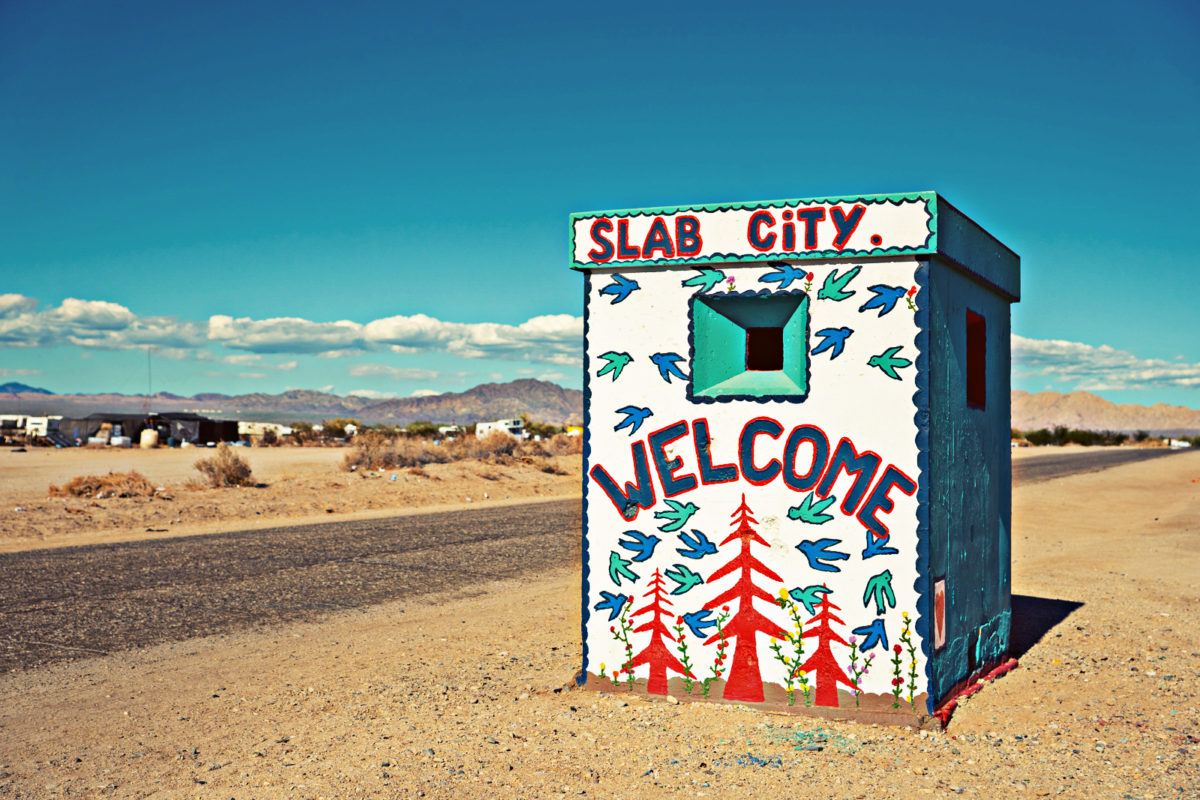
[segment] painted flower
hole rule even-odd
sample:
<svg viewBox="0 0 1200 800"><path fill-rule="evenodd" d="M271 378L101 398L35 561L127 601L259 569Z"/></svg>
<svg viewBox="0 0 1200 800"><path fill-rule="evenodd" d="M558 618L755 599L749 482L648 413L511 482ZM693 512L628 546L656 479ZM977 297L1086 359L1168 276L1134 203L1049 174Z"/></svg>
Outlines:
<svg viewBox="0 0 1200 800"><path fill-rule="evenodd" d="M895 644L893 648L894 653L898 655L902 654L902 646L899 644Z"/></svg>
<svg viewBox="0 0 1200 800"><path fill-rule="evenodd" d="M782 600L786 600L789 596L788 589L787 591L786 587L781 587L778 594Z"/></svg>
<svg viewBox="0 0 1200 800"><path fill-rule="evenodd" d="M916 294L918 290L916 286L912 286L907 294L907 296L911 297L915 295Z"/></svg>
<svg viewBox="0 0 1200 800"><path fill-rule="evenodd" d="M807 281L811 281L815 278L814 273L810 272L806 274L806 279Z"/></svg>

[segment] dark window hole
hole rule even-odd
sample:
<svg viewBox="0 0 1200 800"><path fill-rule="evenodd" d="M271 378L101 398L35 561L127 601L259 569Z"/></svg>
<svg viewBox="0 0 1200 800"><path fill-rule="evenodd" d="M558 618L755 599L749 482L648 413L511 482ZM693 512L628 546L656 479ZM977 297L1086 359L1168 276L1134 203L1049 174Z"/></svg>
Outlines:
<svg viewBox="0 0 1200 800"><path fill-rule="evenodd" d="M784 356L783 337L783 327L750 327L746 329L746 370L751 371L778 371L783 369Z"/></svg>

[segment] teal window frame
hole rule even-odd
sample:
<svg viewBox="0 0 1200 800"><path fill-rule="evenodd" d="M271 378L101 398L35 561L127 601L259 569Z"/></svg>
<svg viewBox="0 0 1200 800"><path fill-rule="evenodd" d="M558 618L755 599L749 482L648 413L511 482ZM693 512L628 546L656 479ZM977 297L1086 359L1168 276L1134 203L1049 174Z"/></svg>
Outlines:
<svg viewBox="0 0 1200 800"><path fill-rule="evenodd" d="M735 399L800 401L807 398L809 387L809 296L804 292L762 292L698 295L689 302L689 316L691 331L691 377L688 388L689 399L699 403ZM747 331L752 328L781 328L783 338L783 367L778 370L750 370L747 363Z"/></svg>

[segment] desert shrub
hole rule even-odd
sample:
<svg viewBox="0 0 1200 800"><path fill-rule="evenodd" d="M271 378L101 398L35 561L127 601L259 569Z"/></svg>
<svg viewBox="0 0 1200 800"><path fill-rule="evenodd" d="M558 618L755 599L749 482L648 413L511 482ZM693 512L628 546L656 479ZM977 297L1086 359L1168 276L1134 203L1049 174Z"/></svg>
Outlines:
<svg viewBox="0 0 1200 800"><path fill-rule="evenodd" d="M540 442L529 440L522 441L503 433L495 432L482 439L470 435L436 445L430 440L406 435L395 437L379 431L364 431L355 438L354 445L343 457L342 469L349 471L372 469L392 469L468 460L490 461L494 463L510 463L514 458L531 459L580 453L582 449L581 437L570 437L560 434Z"/></svg>
<svg viewBox="0 0 1200 800"><path fill-rule="evenodd" d="M346 438L347 434L347 427L353 425L356 430L361 430L362 426L359 420L352 418L337 418L335 419L327 420L323 422L322 438Z"/></svg>
<svg viewBox="0 0 1200 800"><path fill-rule="evenodd" d="M527 416L524 416L524 427L530 436L537 436L546 439L558 434L563 433L563 428L558 425L530 420Z"/></svg>
<svg viewBox="0 0 1200 800"><path fill-rule="evenodd" d="M206 479L210 487L215 488L255 485L250 467L244 459L225 443L218 444L216 456L197 460L194 466Z"/></svg>
<svg viewBox="0 0 1200 800"><path fill-rule="evenodd" d="M1086 446L1119 446L1129 439L1129 435L1125 433L1109 431L1095 431L1075 429L1069 429L1063 426L1058 426L1053 431L1045 429L1026 431L1023 437L1035 446L1051 445L1076 444Z"/></svg>
<svg viewBox="0 0 1200 800"><path fill-rule="evenodd" d="M500 432L494 432L483 438L464 436L446 445L446 449L455 455L456 460L467 459L480 459L493 458L499 456L509 456L517 453L522 444L520 440Z"/></svg>
<svg viewBox="0 0 1200 800"><path fill-rule="evenodd" d="M48 494L53 497L152 497L155 493L156 487L137 471L120 473L110 472L103 476L93 475L77 476L62 486L50 485Z"/></svg>
<svg viewBox="0 0 1200 800"><path fill-rule="evenodd" d="M433 445L430 441L418 438L391 438L383 434L369 431L355 439L355 445L344 455L342 469L349 471L360 469L390 469L419 466L432 463L446 463L456 459L456 455L449 447Z"/></svg>
<svg viewBox="0 0 1200 800"><path fill-rule="evenodd" d="M557 434L545 442L546 449L553 455L566 455L581 454L583 447L583 436L568 436L565 434Z"/></svg>
<svg viewBox="0 0 1200 800"><path fill-rule="evenodd" d="M546 458L539 458L534 460L534 464L538 469L544 473L555 475L565 475L569 473L557 465L552 459Z"/></svg>
<svg viewBox="0 0 1200 800"><path fill-rule="evenodd" d="M408 435L416 437L432 438L438 435L438 425L430 421L415 421L408 424L405 429Z"/></svg>

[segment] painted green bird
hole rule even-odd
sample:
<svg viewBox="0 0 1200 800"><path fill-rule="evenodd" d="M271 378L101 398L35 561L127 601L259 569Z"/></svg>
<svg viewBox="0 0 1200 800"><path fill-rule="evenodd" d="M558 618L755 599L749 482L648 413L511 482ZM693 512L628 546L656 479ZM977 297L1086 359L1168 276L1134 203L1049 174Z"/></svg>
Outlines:
<svg viewBox="0 0 1200 800"><path fill-rule="evenodd" d="M812 615L816 614L815 606L822 601L822 595L832 592L827 586L814 584L804 588L798 587L789 590L789 594L792 599L804 606L808 614Z"/></svg>
<svg viewBox="0 0 1200 800"><path fill-rule="evenodd" d="M834 516L822 512L836 501L836 497L831 495L823 499L817 499L811 491L803 500L800 506L788 508L788 518L801 520L806 523L820 525L832 520Z"/></svg>
<svg viewBox="0 0 1200 800"><path fill-rule="evenodd" d="M607 362L596 374L597 378L611 373L614 383L618 378L623 370L633 359L629 353L623 352L610 351L600 355L599 358Z"/></svg>
<svg viewBox="0 0 1200 800"><path fill-rule="evenodd" d="M697 286L702 287L698 293L703 294L708 292L717 284L726 278L722 270L714 269L699 269L699 274L681 282L681 286Z"/></svg>
<svg viewBox="0 0 1200 800"><path fill-rule="evenodd" d="M861 266L856 266L839 277L837 269L832 270L826 277L817 295L818 299L828 299L836 301L841 301L855 294L854 290L846 291L845 286L861 271Z"/></svg>
<svg viewBox="0 0 1200 800"><path fill-rule="evenodd" d="M625 559L616 551L610 552L609 575L614 584L621 586L621 577L623 577L635 583L640 577L629 569L630 560Z"/></svg>
<svg viewBox="0 0 1200 800"><path fill-rule="evenodd" d="M896 603L895 597L891 586L892 576L889 570L885 570L879 574L872 577L867 582L863 597L864 607L868 607L873 599L876 604L877 614L884 614L887 606L895 607Z"/></svg>
<svg viewBox="0 0 1200 800"><path fill-rule="evenodd" d="M704 583L703 578L697 573L691 570L687 566L680 564L674 564L675 570L665 570L663 574L680 585L671 591L671 595L680 595L685 593L695 586Z"/></svg>
<svg viewBox="0 0 1200 800"><path fill-rule="evenodd" d="M871 356L867 365L877 367L889 377L896 380L902 380L895 370L910 366L912 362L908 359L896 356L903 346L895 346L888 349L879 355Z"/></svg>
<svg viewBox="0 0 1200 800"><path fill-rule="evenodd" d="M691 502L685 504L669 499L665 499L665 503L670 507L671 511L659 511L654 514L655 519L666 519L670 521L658 529L664 532L672 532L678 530L684 526L694 513L700 508Z"/></svg>

